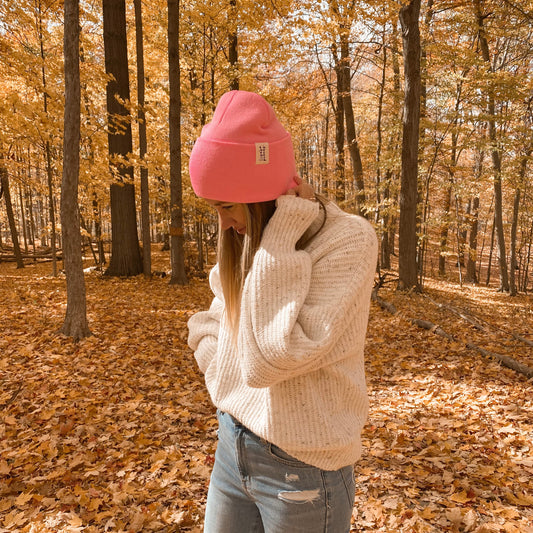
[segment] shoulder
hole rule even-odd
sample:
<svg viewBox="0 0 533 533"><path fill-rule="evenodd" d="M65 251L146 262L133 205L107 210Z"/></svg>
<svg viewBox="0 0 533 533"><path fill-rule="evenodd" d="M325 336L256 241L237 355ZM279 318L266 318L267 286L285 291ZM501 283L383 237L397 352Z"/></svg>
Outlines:
<svg viewBox="0 0 533 533"><path fill-rule="evenodd" d="M325 224L319 232L304 249L310 254L315 272L328 279L333 279L341 275L345 277L343 283L348 283L354 273L359 273L358 280L365 272L370 276L375 270L377 262L378 248L378 243L375 231L370 222L361 216L346 213L333 204L327 206L327 215Z"/></svg>
<svg viewBox="0 0 533 533"><path fill-rule="evenodd" d="M377 248L377 238L376 233L371 223L364 217L346 212L340 209L337 205L331 203L326 206L327 215L325 224L317 237L323 245L328 243L334 246L339 246L349 248L356 246L360 252L361 246L366 246L370 248Z"/></svg>
<svg viewBox="0 0 533 533"><path fill-rule="evenodd" d="M372 286L376 268L378 255L378 243L375 231L370 222L361 216L347 213L334 206L328 206L326 222L323 227L305 250L310 254L312 269L312 282L313 290L323 291L329 295L336 291L344 298L351 298Z"/></svg>

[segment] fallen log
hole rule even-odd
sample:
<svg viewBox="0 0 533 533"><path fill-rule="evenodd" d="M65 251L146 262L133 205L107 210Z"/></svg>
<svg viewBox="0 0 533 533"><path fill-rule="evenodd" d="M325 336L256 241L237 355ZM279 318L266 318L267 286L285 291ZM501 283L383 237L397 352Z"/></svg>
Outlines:
<svg viewBox="0 0 533 533"><path fill-rule="evenodd" d="M498 361L505 366L518 372L524 375L529 379L533 378L533 369L527 366L506 355L500 354L484 349L472 343L466 343L466 346L469 348L477 351L483 355L494 359Z"/></svg>
<svg viewBox="0 0 533 533"><path fill-rule="evenodd" d="M443 337L451 341L455 341L456 339L445 331L439 326L428 321L419 319L410 319L411 322L416 325L431 332Z"/></svg>
<svg viewBox="0 0 533 533"><path fill-rule="evenodd" d="M44 253L40 254L22 254L22 259L31 260L52 260L53 257L51 253L47 254ZM0 254L0 262L11 262L16 261L16 257L13 255L4 255ZM61 253L58 255L56 255L57 260L62 260L62 255Z"/></svg>
<svg viewBox="0 0 533 533"><path fill-rule="evenodd" d="M371 299L380 305L380 307L386 310L390 313L394 315L398 312L396 308L393 304L382 299L377 293L379 286L372 291Z"/></svg>
<svg viewBox="0 0 533 533"><path fill-rule="evenodd" d="M460 310L457 309L452 306L435 301L427 295L423 295L439 308L443 308L461 317L475 328L490 334L489 328L495 329L507 335L508 333L500 327L489 324L484 320L474 316L469 316ZM514 332L509 333L515 339L529 346L533 346L533 341L532 341L521 336Z"/></svg>
<svg viewBox="0 0 533 533"><path fill-rule="evenodd" d="M453 313L457 315L470 324L476 329L484 331L487 331L485 326L479 322L477 318L473 318L468 316L459 310L449 305L438 302L434 300L425 293L425 298L429 299L433 304L442 309L443 308L448 310Z"/></svg>
<svg viewBox="0 0 533 533"><path fill-rule="evenodd" d="M532 341L521 336L513 332L512 334L513 338L514 338L528 345L533 347L533 341Z"/></svg>
<svg viewBox="0 0 533 533"><path fill-rule="evenodd" d="M504 366L524 375L529 379L533 378L533 369L523 364L508 356L490 351L480 347L475 344L467 341L464 345L468 348L497 361ZM429 321L415 318L409 318L408 321L413 324L445 338L450 341L456 342L460 342L460 340L448 333L439 326ZM398 313L396 307L382 298L377 293L378 287L372 291L372 300L376 302L383 309L394 315Z"/></svg>

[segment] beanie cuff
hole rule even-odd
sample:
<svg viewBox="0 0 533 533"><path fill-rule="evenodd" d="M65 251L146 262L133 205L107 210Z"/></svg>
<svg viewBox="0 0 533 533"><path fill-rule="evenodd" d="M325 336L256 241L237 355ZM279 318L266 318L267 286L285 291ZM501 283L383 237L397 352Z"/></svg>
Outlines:
<svg viewBox="0 0 533 533"><path fill-rule="evenodd" d="M197 139L190 156L190 175L197 177L192 183L195 194L208 200L242 203L253 203L274 200L296 185L293 178L297 174L291 138L288 133L284 138L274 142L262 143L238 143L202 137Z"/></svg>

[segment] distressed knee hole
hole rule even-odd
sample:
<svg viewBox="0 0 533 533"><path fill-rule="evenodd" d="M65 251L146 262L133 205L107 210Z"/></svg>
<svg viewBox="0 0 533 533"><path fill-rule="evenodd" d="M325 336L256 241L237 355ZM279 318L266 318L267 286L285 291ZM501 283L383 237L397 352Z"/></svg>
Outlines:
<svg viewBox="0 0 533 533"><path fill-rule="evenodd" d="M285 477L286 482L292 482L299 481L299 476L296 474L291 474L287 473L286 472Z"/></svg>
<svg viewBox="0 0 533 533"><path fill-rule="evenodd" d="M307 503L311 503L318 500L320 497L319 488L314 490L296 491L282 491L278 493L278 499L290 503L302 504Z"/></svg>

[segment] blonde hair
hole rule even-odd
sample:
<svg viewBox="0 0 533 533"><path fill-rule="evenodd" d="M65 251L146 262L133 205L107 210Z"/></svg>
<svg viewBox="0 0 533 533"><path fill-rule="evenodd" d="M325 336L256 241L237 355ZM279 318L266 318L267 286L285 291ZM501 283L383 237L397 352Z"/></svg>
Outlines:
<svg viewBox="0 0 533 533"><path fill-rule="evenodd" d="M219 271L225 302L225 310L234 341L239 327L241 296L246 277L251 268L255 254L259 247L264 230L276 208L275 200L264 202L243 204L246 226L246 235L241 235L232 228L225 230L219 230L217 258L219 266ZM321 197L317 198L324 215L322 223L316 232L311 235L305 235L297 242L296 249L300 249L312 239L322 228L325 223L326 217L325 200Z"/></svg>
<svg viewBox="0 0 533 533"><path fill-rule="evenodd" d="M220 277L224 295L226 312L232 332L236 332L238 327L241 295L245 279L251 267L255 253L259 247L263 231L275 210L275 200L266 202L242 204L244 212L246 225L246 235L241 235L232 228L225 230L219 229L218 252L218 258Z"/></svg>

